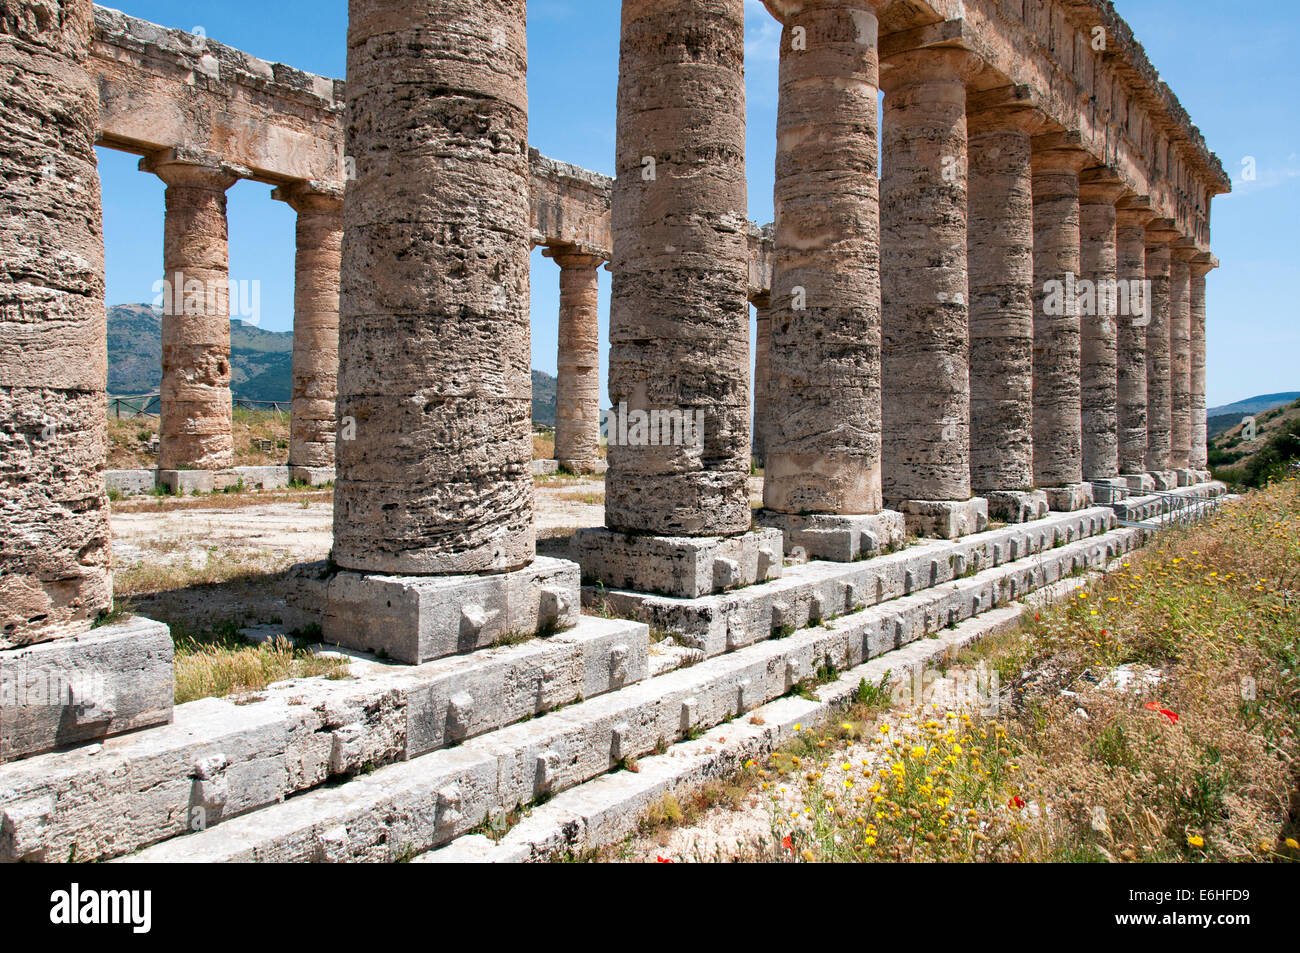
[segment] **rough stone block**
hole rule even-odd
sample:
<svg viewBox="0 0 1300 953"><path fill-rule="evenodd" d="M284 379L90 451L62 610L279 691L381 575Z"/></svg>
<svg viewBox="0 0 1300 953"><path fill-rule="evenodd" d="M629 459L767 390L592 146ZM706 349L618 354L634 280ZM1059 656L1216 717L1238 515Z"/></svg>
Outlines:
<svg viewBox="0 0 1300 953"><path fill-rule="evenodd" d="M763 510L756 514L756 521L763 526L780 530L784 536L784 548L792 554L796 548L802 549L807 558L841 562L850 562L886 553L902 543L906 535L906 525L902 514L889 509L875 514L849 515L814 514L805 516L785 514L769 510Z"/></svg>
<svg viewBox="0 0 1300 953"><path fill-rule="evenodd" d="M908 532L914 536L944 539L954 539L981 532L987 528L989 516L987 499L980 497L958 501L903 500L897 507L904 515Z"/></svg>
<svg viewBox="0 0 1300 953"><path fill-rule="evenodd" d="M1126 482L1129 489L1135 492L1149 492L1155 489L1155 480L1151 474L1145 473L1139 474L1129 474L1122 477Z"/></svg>
<svg viewBox="0 0 1300 953"><path fill-rule="evenodd" d="M1155 491L1166 492L1171 491L1178 488L1177 473L1172 471L1150 471L1148 475L1153 479Z"/></svg>
<svg viewBox="0 0 1300 953"><path fill-rule="evenodd" d="M156 470L151 469L134 469L130 470L105 470L106 489L111 492L115 491L123 495L136 495L150 493L157 484Z"/></svg>
<svg viewBox="0 0 1300 953"><path fill-rule="evenodd" d="M371 651L410 665L480 649L514 637L572 628L580 615L579 574L577 565L568 561L540 556L524 569L492 575L440 576L392 576L341 571L328 580L322 628L325 640L347 647Z"/></svg>
<svg viewBox="0 0 1300 953"><path fill-rule="evenodd" d="M988 504L988 515L991 520L1012 524L1027 522L1046 517L1051 509L1045 492L1040 489L1030 491L993 491L985 494Z"/></svg>
<svg viewBox="0 0 1300 953"><path fill-rule="evenodd" d="M313 486L320 486L334 483L335 477L335 467L315 467L293 466L289 468L289 480L294 483L305 484Z"/></svg>
<svg viewBox="0 0 1300 953"><path fill-rule="evenodd" d="M780 578L783 564L782 532L774 529L762 529L731 537L662 537L619 533L602 528L581 529L574 535L574 550L581 565L583 578L608 587L691 598Z"/></svg>
<svg viewBox="0 0 1300 953"><path fill-rule="evenodd" d="M1174 471L1179 487L1184 487L1193 486L1201 482L1197 471L1186 468L1182 468Z"/></svg>
<svg viewBox="0 0 1300 953"><path fill-rule="evenodd" d="M1072 512L1093 506L1093 492L1091 483L1080 483L1059 487L1045 488L1051 510L1058 512Z"/></svg>
<svg viewBox="0 0 1300 953"><path fill-rule="evenodd" d="M174 495L189 495L193 493L211 493L215 487L215 471L203 470L172 470L158 469L157 474L157 485Z"/></svg>
<svg viewBox="0 0 1300 953"><path fill-rule="evenodd" d="M173 702L173 644L168 628L159 622L136 618L87 632L24 648L0 652L0 762L171 721Z"/></svg>
<svg viewBox="0 0 1300 953"><path fill-rule="evenodd" d="M556 474L559 470L559 464L557 460L551 459L534 459L532 462L532 472L535 477Z"/></svg>

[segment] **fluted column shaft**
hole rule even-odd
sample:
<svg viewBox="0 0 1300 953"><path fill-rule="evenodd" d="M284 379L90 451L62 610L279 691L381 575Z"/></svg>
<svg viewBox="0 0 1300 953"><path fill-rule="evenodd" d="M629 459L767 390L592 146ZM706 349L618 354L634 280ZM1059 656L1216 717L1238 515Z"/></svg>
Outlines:
<svg viewBox="0 0 1300 953"><path fill-rule="evenodd" d="M1034 213L1035 332L1034 355L1034 456L1035 482L1042 487L1063 487L1082 482L1081 329L1077 298L1068 291L1072 279L1080 275L1079 172L1088 157L1075 149L1035 149L1033 177Z"/></svg>
<svg viewBox="0 0 1300 953"><path fill-rule="evenodd" d="M292 372L292 393L289 462L290 467L333 468L335 463L338 356L339 291L343 231L341 194L300 186L275 190L273 196L287 202L297 212Z"/></svg>
<svg viewBox="0 0 1300 953"><path fill-rule="evenodd" d="M104 299L104 254L99 181L93 142L98 120L98 90L85 65L94 27L90 0L60 3L57 16L11 16L14 7L29 14L36 4L6 4L0 38L0 148L5 160L0 244L0 651L83 633L98 613L111 605L110 537L104 479L107 422L104 391L107 362ZM6 756L13 716L21 729L24 701L3 700L5 731L0 734L0 761ZM3 686L9 691L22 684L28 662L18 661Z"/></svg>
<svg viewBox="0 0 1300 953"><path fill-rule="evenodd" d="M345 195L339 350L339 416L334 521L335 561L346 569L387 573L436 574L504 571L527 565L534 557L529 304L530 213L529 209L526 0L411 0L400 6L386 0L352 0L349 12L346 149L357 165Z"/></svg>
<svg viewBox="0 0 1300 953"><path fill-rule="evenodd" d="M669 535L726 535L747 532L752 521L747 492L750 450L747 200L745 170L744 0L623 0L618 99L616 177L611 208L614 250L609 385L611 402L637 412L703 413L703 440L654 445L610 446L606 491L606 526L612 530Z"/></svg>
<svg viewBox="0 0 1300 953"><path fill-rule="evenodd" d="M764 505L768 510L789 514L872 514L881 510L881 450L880 257L878 155L878 66L876 2L835 0L807 5L787 18L781 48L775 192L775 235L770 317L769 399L781 412L770 416L765 451Z"/></svg>
<svg viewBox="0 0 1300 953"><path fill-rule="evenodd" d="M770 370L770 330L771 312L770 299L765 298L756 303L756 334L753 391L754 414L752 432L752 457L765 466L766 457L766 434L770 426L771 406L769 396Z"/></svg>
<svg viewBox="0 0 1300 953"><path fill-rule="evenodd" d="M1191 382L1191 274L1190 261L1197 253L1194 247L1176 246L1172 249L1170 287L1170 360L1171 402L1170 410L1171 432L1170 462L1173 469L1188 469L1190 464L1192 429Z"/></svg>
<svg viewBox="0 0 1300 953"><path fill-rule="evenodd" d="M1031 111L996 109L970 115L968 229L970 325L971 453L972 488L977 494L1029 490L1033 485L1033 397L1034 281L1033 262L1034 233L1030 131L1038 124Z"/></svg>
<svg viewBox="0 0 1300 953"><path fill-rule="evenodd" d="M1120 472L1127 476L1136 476L1146 472L1147 426L1147 362L1146 339L1151 303L1146 294L1146 224L1154 217L1150 211L1124 208L1117 211L1117 274L1129 296L1130 306L1128 315L1120 314L1117 319L1118 460ZM1141 313L1135 306L1140 299Z"/></svg>
<svg viewBox="0 0 1300 953"><path fill-rule="evenodd" d="M1207 273L1218 265L1211 256L1203 255L1194 260L1191 267L1190 302L1191 349L1191 442L1190 467L1203 470L1208 466L1207 401L1207 338L1206 324L1207 316L1206 283Z"/></svg>
<svg viewBox="0 0 1300 953"><path fill-rule="evenodd" d="M1121 186L1104 182L1089 182L1080 186L1080 275L1083 280L1092 282L1093 294L1091 301L1085 299L1081 321L1081 405L1083 476L1087 481L1113 479L1119 476L1118 443L1118 329L1119 313L1116 201L1123 191Z"/></svg>
<svg viewBox="0 0 1300 953"><path fill-rule="evenodd" d="M574 472L590 471L600 460L599 305L599 267L603 259L597 256L555 250L548 253L560 267L560 304L558 328L557 383L557 407L555 433L555 457L561 466Z"/></svg>
<svg viewBox="0 0 1300 953"><path fill-rule="evenodd" d="M881 73L884 90L881 269L883 297L891 306L883 314L883 410L884 498L890 502L967 500L971 497L970 466L969 321L967 275L967 154L966 83L978 64L966 51L926 49L893 56Z"/></svg>
<svg viewBox="0 0 1300 953"><path fill-rule="evenodd" d="M226 192L238 179L215 164L197 164L164 156L143 161L140 168L156 173L166 184L164 238L164 300L161 324L162 366L158 468L165 470L198 469L216 470L233 466L227 201Z"/></svg>
<svg viewBox="0 0 1300 953"><path fill-rule="evenodd" d="M1167 241L1151 241L1152 236L1149 228L1146 255L1147 278L1151 283L1150 320L1147 326L1147 399L1148 413L1146 467L1151 472L1167 472L1171 465L1171 378L1170 355L1170 285L1171 255Z"/></svg>

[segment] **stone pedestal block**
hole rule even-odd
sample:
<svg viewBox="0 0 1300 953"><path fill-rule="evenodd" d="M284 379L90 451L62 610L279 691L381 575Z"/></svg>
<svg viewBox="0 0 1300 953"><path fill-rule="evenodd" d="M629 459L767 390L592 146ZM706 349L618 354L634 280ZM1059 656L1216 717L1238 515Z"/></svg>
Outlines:
<svg viewBox="0 0 1300 953"><path fill-rule="evenodd" d="M1156 491L1172 491L1179 486L1177 472L1172 470L1157 470L1148 472Z"/></svg>
<svg viewBox="0 0 1300 953"><path fill-rule="evenodd" d="M790 555L800 548L806 558L842 562L851 562L890 552L905 540L907 529L902 513L889 510L867 515L843 515L825 514L791 515L763 509L754 515L758 524L781 531L784 537L784 549Z"/></svg>
<svg viewBox="0 0 1300 953"><path fill-rule="evenodd" d="M1080 483L1059 487L1045 489L1051 510L1058 512L1072 512L1083 509L1093 505L1093 492L1091 483Z"/></svg>
<svg viewBox="0 0 1300 953"><path fill-rule="evenodd" d="M579 570L575 562L539 556L527 568L499 574L451 576L393 576L342 571L327 579L322 627L325 641L378 654L406 664L418 664L446 656L465 653L523 637L565 630L577 624L580 613Z"/></svg>
<svg viewBox="0 0 1300 953"><path fill-rule="evenodd" d="M1047 516L1051 508L1046 493L1040 489L1030 491L990 491L985 494L988 504L989 520L1013 524L1027 522Z"/></svg>
<svg viewBox="0 0 1300 953"><path fill-rule="evenodd" d="M976 497L968 500L954 501L905 500L898 503L896 509L903 513L908 533L913 536L943 539L955 539L983 531L987 528L989 520L988 501L983 498Z"/></svg>
<svg viewBox="0 0 1300 953"><path fill-rule="evenodd" d="M331 466L325 467L289 466L289 478L291 482L313 486L321 486L332 484L335 479L335 468Z"/></svg>
<svg viewBox="0 0 1300 953"><path fill-rule="evenodd" d="M141 618L134 618L77 635L23 648L0 651L0 763L69 745L87 742L171 721L173 705L173 642L167 625Z"/></svg>
<svg viewBox="0 0 1300 953"><path fill-rule="evenodd" d="M1151 474L1145 473L1138 474L1126 474L1122 478L1126 483L1129 489L1136 492L1149 492L1156 489L1155 480Z"/></svg>
<svg viewBox="0 0 1300 953"><path fill-rule="evenodd" d="M779 578L783 568L783 545L781 531L773 529L762 529L735 536L721 537L665 537L619 533L602 528L580 529L575 535L573 545L575 556L582 567L582 578L586 584L687 598L693 598Z"/></svg>

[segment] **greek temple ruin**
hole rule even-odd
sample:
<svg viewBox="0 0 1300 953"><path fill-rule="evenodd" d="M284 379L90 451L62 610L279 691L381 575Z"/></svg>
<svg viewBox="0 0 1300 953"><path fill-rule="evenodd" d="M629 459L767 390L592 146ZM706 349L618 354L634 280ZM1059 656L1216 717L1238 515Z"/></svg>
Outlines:
<svg viewBox="0 0 1300 953"><path fill-rule="evenodd" d="M1206 279L1211 270L1210 203L1231 188L1222 166L1108 0L763 0L782 28L773 225L751 224L747 210L744 0L623 0L614 179L542 156L528 146L526 0L350 0L346 81L316 76L80 0L0 0L0 146L11 170L0 190L0 442L0 859L282 860L521 859L614 836L647 799L778 742L814 703L789 693L820 666L843 672L919 650L920 640L1141 546L1171 507L1222 495L1206 469ZM268 184L297 213L292 418L287 479L335 484L331 560L301 567L285 596L298 624L382 664L353 679L274 686L250 706L218 698L174 706L170 632L144 617L96 624L112 605L112 550L106 484L104 253L96 145L131 153L166 185L161 417L158 483L185 492L233 483L229 309L226 191L241 178ZM536 246L560 268L556 460L572 472L603 472L598 297L602 269L611 279L608 400L631 425L609 432L604 526L578 530L568 559L538 555L533 524L529 260ZM615 770L730 723L730 742L677 759L674 775ZM473 834L488 818L544 800L546 807L499 844ZM752 463L763 466L762 509L750 507ZM656 655L650 633L670 633L682 651Z"/></svg>

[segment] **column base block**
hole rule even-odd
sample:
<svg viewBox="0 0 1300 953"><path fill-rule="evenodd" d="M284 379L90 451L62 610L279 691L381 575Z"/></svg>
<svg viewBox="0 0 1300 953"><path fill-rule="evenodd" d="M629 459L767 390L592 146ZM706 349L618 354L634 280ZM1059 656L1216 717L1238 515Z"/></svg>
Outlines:
<svg viewBox="0 0 1300 953"><path fill-rule="evenodd" d="M987 528L989 519L988 501L980 496L966 500L954 501L908 500L900 501L895 508L904 514L908 533L914 536L944 539L953 539L981 532Z"/></svg>
<svg viewBox="0 0 1300 953"><path fill-rule="evenodd" d="M1192 486L1202 482L1197 471L1189 468L1179 468L1174 471L1180 487Z"/></svg>
<svg viewBox="0 0 1300 953"><path fill-rule="evenodd" d="M310 467L289 465L289 479L290 483L305 484L311 486L322 486L334 483L336 476L336 471L334 467Z"/></svg>
<svg viewBox="0 0 1300 953"><path fill-rule="evenodd" d="M603 528L580 529L574 536L573 553L582 567L582 577L585 584L686 598L697 598L714 593L780 578L783 566L783 538L780 529L760 529L736 536L716 537L664 537L623 533Z"/></svg>
<svg viewBox="0 0 1300 953"><path fill-rule="evenodd" d="M1156 491L1167 492L1176 489L1178 485L1177 475L1175 471L1170 470L1166 471L1148 471L1155 484L1154 488Z"/></svg>
<svg viewBox="0 0 1300 953"><path fill-rule="evenodd" d="M1151 474L1145 473L1138 474L1127 474L1121 477L1126 483L1129 490L1139 493L1147 493L1155 490L1155 481Z"/></svg>
<svg viewBox="0 0 1300 953"><path fill-rule="evenodd" d="M991 520L1011 524L1025 523L1047 516L1050 509L1047 494L1041 490L1029 491L990 491L982 495L988 500L988 515Z"/></svg>
<svg viewBox="0 0 1300 953"><path fill-rule="evenodd" d="M1051 510L1058 512L1072 512L1087 508L1093 505L1094 498L1091 483L1078 483L1059 487L1045 488Z"/></svg>
<svg viewBox="0 0 1300 953"><path fill-rule="evenodd" d="M604 474L609 467L605 460L561 460L557 462L559 469L578 475L595 475Z"/></svg>
<svg viewBox="0 0 1300 953"><path fill-rule="evenodd" d="M839 562L852 562L893 551L906 537L906 521L901 513L887 509L875 514L822 514L792 515L764 509L755 514L755 521L762 526L780 530L784 537L784 550L791 555L798 547L807 558Z"/></svg>
<svg viewBox="0 0 1300 953"><path fill-rule="evenodd" d="M99 741L111 736L171 721L174 701L173 642L167 625L143 618L135 618L24 648L0 651L0 763L74 744Z"/></svg>
<svg viewBox="0 0 1300 953"><path fill-rule="evenodd" d="M559 462L553 459L534 459L532 462L532 472L534 477L553 475L559 472Z"/></svg>
<svg viewBox="0 0 1300 953"><path fill-rule="evenodd" d="M324 591L321 622L324 641L373 653L402 663L417 664L452 655L462 654L525 637L550 634L576 626L580 615L580 575L578 566L571 561L539 556L525 568L497 574L421 576L372 574L342 570L321 581Z"/></svg>

